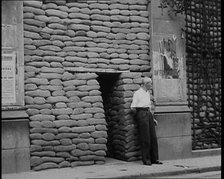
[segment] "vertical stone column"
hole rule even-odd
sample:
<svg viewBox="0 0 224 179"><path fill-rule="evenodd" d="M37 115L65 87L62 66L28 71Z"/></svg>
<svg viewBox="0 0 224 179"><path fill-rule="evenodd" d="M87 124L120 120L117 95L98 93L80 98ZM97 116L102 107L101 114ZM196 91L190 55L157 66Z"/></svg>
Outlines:
<svg viewBox="0 0 224 179"><path fill-rule="evenodd" d="M2 167L2 173L12 173L30 171L30 158L29 154L30 150L29 131L29 123L28 116L25 111L24 100L24 64L23 41L23 1L1 1L2 17L2 58L1 60L2 64L2 100L1 113L2 145L1 149L2 155L1 161ZM8 67L5 70L4 67Z"/></svg>
<svg viewBox="0 0 224 179"><path fill-rule="evenodd" d="M185 158L191 156L191 123L189 110L187 101L186 76L185 53L185 42L184 35L181 28L185 26L184 15L177 15L168 13L169 8L159 9L160 1L152 0L151 3L151 37L152 37L151 44L153 67L153 85L155 101L155 116L159 123L157 130L157 133L159 145L159 154L161 160L168 159Z"/></svg>

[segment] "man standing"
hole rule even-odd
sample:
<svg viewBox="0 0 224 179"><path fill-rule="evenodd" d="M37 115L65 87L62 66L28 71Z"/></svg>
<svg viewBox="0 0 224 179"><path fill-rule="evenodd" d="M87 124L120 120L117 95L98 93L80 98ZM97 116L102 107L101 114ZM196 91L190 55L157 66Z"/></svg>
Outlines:
<svg viewBox="0 0 224 179"><path fill-rule="evenodd" d="M144 165L158 164L162 164L163 163L158 160L158 146L156 133L155 129L155 125L157 125L157 121L153 118L153 116L151 112L151 107L150 90L152 86L152 81L150 78L147 77L143 78L143 82L142 87L135 92L133 96L133 100L131 105L131 109L134 111L136 120L138 124L138 128L139 132L140 140L142 155L142 160Z"/></svg>

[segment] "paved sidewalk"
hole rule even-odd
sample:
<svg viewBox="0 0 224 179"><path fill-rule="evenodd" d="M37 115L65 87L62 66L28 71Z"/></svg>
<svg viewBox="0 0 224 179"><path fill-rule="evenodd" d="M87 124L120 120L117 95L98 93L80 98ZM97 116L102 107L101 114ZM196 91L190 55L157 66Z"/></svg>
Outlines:
<svg viewBox="0 0 224 179"><path fill-rule="evenodd" d="M163 161L163 165L155 165L149 166L143 165L141 161L130 162L126 162L110 158L107 158L106 163L102 165L81 166L73 168L51 169L35 172L34 171L12 174L2 174L2 179L90 179L111 178L109 179L116 178L136 178L134 179L141 178L152 178L156 177L165 176L175 175L187 173L195 173L213 171L221 170L221 155L216 155L214 156L204 157L187 159L175 160L171 160Z"/></svg>

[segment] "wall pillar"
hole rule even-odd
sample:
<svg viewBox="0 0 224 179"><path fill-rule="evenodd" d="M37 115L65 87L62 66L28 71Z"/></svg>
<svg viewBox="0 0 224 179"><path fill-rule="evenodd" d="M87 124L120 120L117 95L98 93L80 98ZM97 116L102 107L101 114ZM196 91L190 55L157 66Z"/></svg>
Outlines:
<svg viewBox="0 0 224 179"><path fill-rule="evenodd" d="M28 116L25 112L24 110L14 110L12 111L2 111L2 144L2 173L12 173L28 171L30 170L30 151L29 130L29 123Z"/></svg>
<svg viewBox="0 0 224 179"><path fill-rule="evenodd" d="M190 111L187 105L186 71L185 56L185 40L182 28L185 26L184 15L168 13L169 8L160 9L160 1L152 0L151 3L151 18L150 16L151 24L151 43L153 74L153 88L155 100L155 117L158 121L157 133L158 139L160 160L175 159L186 158L191 156L191 124Z"/></svg>
<svg viewBox="0 0 224 179"><path fill-rule="evenodd" d="M29 121L28 116L25 111L24 100L24 48L23 41L24 43L23 34L23 1L2 1L2 57L1 61L3 65L2 66L2 75L5 77L2 77L2 113L1 117L2 141L2 160L1 158L2 166L2 173L11 173L29 171L30 169L30 153L29 130Z"/></svg>

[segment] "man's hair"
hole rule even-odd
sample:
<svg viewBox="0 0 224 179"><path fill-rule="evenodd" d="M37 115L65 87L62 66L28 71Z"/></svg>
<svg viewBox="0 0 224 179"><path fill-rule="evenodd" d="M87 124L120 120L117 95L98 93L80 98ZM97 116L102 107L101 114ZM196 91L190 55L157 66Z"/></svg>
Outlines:
<svg viewBox="0 0 224 179"><path fill-rule="evenodd" d="M151 82L152 84L152 82L151 78L147 77L144 77L142 81L144 85L145 84L149 82Z"/></svg>

